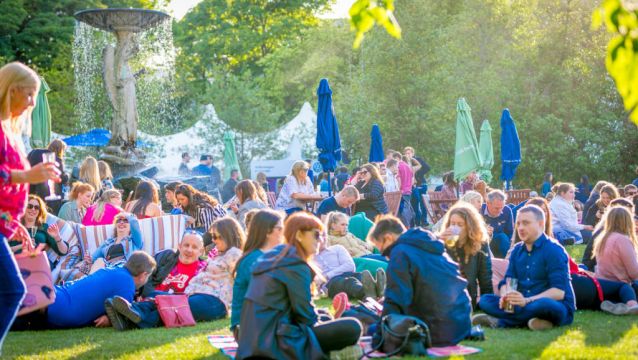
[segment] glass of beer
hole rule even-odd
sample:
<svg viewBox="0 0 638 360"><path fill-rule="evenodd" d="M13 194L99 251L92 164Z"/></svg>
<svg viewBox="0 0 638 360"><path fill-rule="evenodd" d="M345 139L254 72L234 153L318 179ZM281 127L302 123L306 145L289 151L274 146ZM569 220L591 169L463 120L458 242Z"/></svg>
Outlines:
<svg viewBox="0 0 638 360"><path fill-rule="evenodd" d="M506 295L513 292L517 291L517 288L518 282L516 278L508 278L510 277L506 278ZM514 305L513 305L507 301L506 302L504 311L508 313L514 313Z"/></svg>
<svg viewBox="0 0 638 360"><path fill-rule="evenodd" d="M461 234L461 229L458 225L453 225L449 228L452 234L452 235L445 240L445 245L449 248L450 248L454 247L459 238L460 232Z"/></svg>

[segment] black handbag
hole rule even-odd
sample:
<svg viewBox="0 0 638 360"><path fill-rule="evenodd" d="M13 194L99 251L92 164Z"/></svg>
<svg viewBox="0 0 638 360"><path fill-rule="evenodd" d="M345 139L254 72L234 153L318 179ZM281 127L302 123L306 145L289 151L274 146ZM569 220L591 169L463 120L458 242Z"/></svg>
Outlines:
<svg viewBox="0 0 638 360"><path fill-rule="evenodd" d="M363 356L368 356L373 352L379 350L383 352L388 357L396 355L410 355L423 356L427 355L427 349L431 347L431 339L429 327L421 320L412 316L396 314L390 314L383 317L379 325L380 329L376 333L373 339L373 349Z"/></svg>

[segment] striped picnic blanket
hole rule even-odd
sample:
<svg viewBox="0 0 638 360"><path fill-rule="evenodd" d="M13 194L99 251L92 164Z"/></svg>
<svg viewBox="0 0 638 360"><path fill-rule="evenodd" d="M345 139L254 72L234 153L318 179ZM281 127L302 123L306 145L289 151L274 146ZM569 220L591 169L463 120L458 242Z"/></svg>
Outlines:
<svg viewBox="0 0 638 360"><path fill-rule="evenodd" d="M114 235L114 225L87 226L62 220L52 215L47 216L47 224L57 223L60 230L61 239L69 244L69 250L66 256L61 257L58 266L52 270L53 279L58 279L62 271L71 269L82 260L85 254L92 254L102 242ZM143 241L143 250L152 255L166 249L176 249L186 229L185 217L181 215L166 215L164 216L139 220Z"/></svg>

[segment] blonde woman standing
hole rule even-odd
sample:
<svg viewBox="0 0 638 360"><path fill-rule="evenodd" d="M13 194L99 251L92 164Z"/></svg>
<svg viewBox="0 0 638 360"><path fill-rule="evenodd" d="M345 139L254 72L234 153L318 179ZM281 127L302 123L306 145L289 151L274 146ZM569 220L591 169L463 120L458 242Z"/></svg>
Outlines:
<svg viewBox="0 0 638 360"><path fill-rule="evenodd" d="M3 305L0 314L0 352L5 337L14 320L20 305L26 293L26 287L7 241L9 238L26 243L27 247L33 246L28 232L20 222L25 212L30 183L36 184L51 180L59 181L59 171L54 163L41 163L31 168L18 141L20 124L20 120L24 114L33 108L36 95L39 91L40 83L39 77L33 70L21 63L13 62L0 68L0 228L0 272L3 278L0 282L0 301Z"/></svg>
<svg viewBox="0 0 638 360"><path fill-rule="evenodd" d="M102 194L102 182L100 176L99 168L97 160L93 156L88 156L82 163L80 167L79 177L81 181L92 186L94 190L94 194L97 198Z"/></svg>

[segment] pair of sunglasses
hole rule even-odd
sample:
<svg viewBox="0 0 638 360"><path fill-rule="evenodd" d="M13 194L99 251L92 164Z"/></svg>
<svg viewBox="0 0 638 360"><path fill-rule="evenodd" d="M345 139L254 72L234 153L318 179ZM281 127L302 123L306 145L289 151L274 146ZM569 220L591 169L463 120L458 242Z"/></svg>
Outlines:
<svg viewBox="0 0 638 360"><path fill-rule="evenodd" d="M27 204L27 209L32 210L30 209L34 209L39 210L40 208L40 206L38 205L31 204Z"/></svg>
<svg viewBox="0 0 638 360"><path fill-rule="evenodd" d="M125 223L123 224L129 223L128 219L123 218L117 219L116 223L118 224L123 223Z"/></svg>

